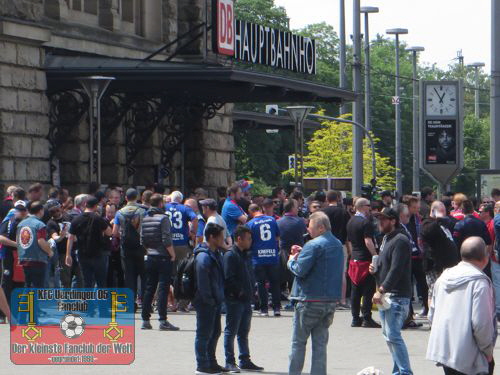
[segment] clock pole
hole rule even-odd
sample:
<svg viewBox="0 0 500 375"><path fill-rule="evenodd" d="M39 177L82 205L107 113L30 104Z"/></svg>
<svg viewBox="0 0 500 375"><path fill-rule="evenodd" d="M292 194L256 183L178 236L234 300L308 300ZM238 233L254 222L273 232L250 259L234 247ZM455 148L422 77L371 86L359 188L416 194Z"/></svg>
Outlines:
<svg viewBox="0 0 500 375"><path fill-rule="evenodd" d="M399 103L395 103L395 139L396 178L396 191L397 199L401 197L403 192L402 181L402 151L401 118L400 100ZM400 96L400 74L399 51L399 35L408 33L408 29L397 28L395 29L387 29L387 34L395 35L395 46L396 66L395 89L395 95L398 99Z"/></svg>

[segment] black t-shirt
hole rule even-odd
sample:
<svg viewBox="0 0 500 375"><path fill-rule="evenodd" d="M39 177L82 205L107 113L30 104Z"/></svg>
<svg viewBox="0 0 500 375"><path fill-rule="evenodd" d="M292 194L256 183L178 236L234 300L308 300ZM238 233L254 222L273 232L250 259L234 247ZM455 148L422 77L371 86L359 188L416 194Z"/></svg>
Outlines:
<svg viewBox="0 0 500 375"><path fill-rule="evenodd" d="M351 242L352 246L352 259L362 261L371 261L372 256L365 244L364 238L373 238L374 234L374 229L372 223L367 219L361 216L353 216L350 220L347 225L347 239Z"/></svg>
<svg viewBox="0 0 500 375"><path fill-rule="evenodd" d="M328 217L330 221L332 233L344 244L346 240L347 236L347 224L350 218L349 214L341 207L337 206L328 206L322 210Z"/></svg>
<svg viewBox="0 0 500 375"><path fill-rule="evenodd" d="M9 198L5 198L0 204L0 220L3 220L8 213L14 206L13 200Z"/></svg>
<svg viewBox="0 0 500 375"><path fill-rule="evenodd" d="M97 214L89 212L86 212L81 215L74 218L71 224L69 233L77 236L78 242L78 256L91 257L99 255L107 248L103 234L103 231L107 229L109 225L107 221Z"/></svg>
<svg viewBox="0 0 500 375"><path fill-rule="evenodd" d="M16 237L17 227L21 219L10 219L12 220L7 220L0 224L0 235L4 236L13 241L16 241ZM17 250L17 248L13 247L5 246L5 248L11 251L13 250Z"/></svg>
<svg viewBox="0 0 500 375"><path fill-rule="evenodd" d="M65 222L62 217L59 219L50 219L47 223L47 230L48 238L50 239L55 232L59 236L64 225L68 225L69 223L70 222ZM57 248L59 254L65 254L66 252L67 238L64 238L61 242L56 242Z"/></svg>

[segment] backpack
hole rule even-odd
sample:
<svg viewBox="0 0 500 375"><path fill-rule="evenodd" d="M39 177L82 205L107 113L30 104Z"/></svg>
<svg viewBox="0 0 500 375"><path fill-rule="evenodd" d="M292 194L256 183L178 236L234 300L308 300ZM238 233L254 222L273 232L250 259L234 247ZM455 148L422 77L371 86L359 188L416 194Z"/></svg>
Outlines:
<svg viewBox="0 0 500 375"><path fill-rule="evenodd" d="M126 214L122 214L124 219L122 236L121 237L121 244L124 249L129 250L136 251L137 249L141 249L139 229L139 222L136 215L137 209L131 213Z"/></svg>
<svg viewBox="0 0 500 375"><path fill-rule="evenodd" d="M190 300L194 299L197 290L196 271L196 267L195 260L198 253L190 255L186 258L181 261L178 266L177 273L174 283L174 295L177 300L183 299L186 300ZM207 253L207 251L202 251Z"/></svg>

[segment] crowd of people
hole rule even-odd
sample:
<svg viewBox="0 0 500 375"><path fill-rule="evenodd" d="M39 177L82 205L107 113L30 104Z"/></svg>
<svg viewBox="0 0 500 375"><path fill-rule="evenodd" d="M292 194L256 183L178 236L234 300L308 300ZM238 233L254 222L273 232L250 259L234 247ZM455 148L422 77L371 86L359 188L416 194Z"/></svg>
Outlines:
<svg viewBox="0 0 500 375"><path fill-rule="evenodd" d="M329 327L337 309L351 310L353 328L381 329L394 361L393 374L413 374L408 351L401 334L401 329L418 329L422 318L433 322L427 357L443 367L445 374L492 374L494 365L492 354L496 338L496 320L500 315L500 190L495 189L478 203L460 193L443 195L438 201L432 188L423 188L419 196L408 195L396 200L390 192L382 192L380 199L346 198L336 191L317 191L306 198L298 188L287 194L282 187L275 188L269 197L253 195L249 184L241 180L227 188L221 187L215 200L201 187L186 196L179 191L167 192L157 183L143 190L112 185L102 190L92 185L87 193L71 197L67 189L51 187L46 196L42 184L34 184L26 190L18 186L8 187L0 209L0 237L2 268L0 309L8 318L10 295L15 287L46 287L83 288L126 287L133 291L136 310L141 310L142 329L152 329L151 316L157 311L160 331L180 330L167 319L170 311L196 312L195 354L198 374L264 370L251 361L248 341L252 315L280 317L283 309L294 311L289 369L291 375L301 374L309 335L313 343L312 375L326 375L326 351ZM218 339L224 332L225 366L219 366L215 355ZM372 317L373 303L379 307L380 323ZM414 302L421 302L422 309L417 315L413 309ZM238 363L233 346L236 337L239 350ZM221 314L226 314L224 331L221 325Z"/></svg>

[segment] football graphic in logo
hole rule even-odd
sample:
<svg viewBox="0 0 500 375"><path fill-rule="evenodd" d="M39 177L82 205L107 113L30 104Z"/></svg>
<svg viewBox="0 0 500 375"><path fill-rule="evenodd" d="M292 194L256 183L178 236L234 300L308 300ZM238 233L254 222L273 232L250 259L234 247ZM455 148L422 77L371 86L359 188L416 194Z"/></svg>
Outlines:
<svg viewBox="0 0 500 375"><path fill-rule="evenodd" d="M85 329L85 323L82 317L76 314L67 314L61 319L60 326L61 331L64 336L68 338L75 338L80 337L83 333Z"/></svg>
<svg viewBox="0 0 500 375"><path fill-rule="evenodd" d="M22 227L19 233L19 239L21 247L25 249L29 248L32 244L34 238L32 230L30 227Z"/></svg>

